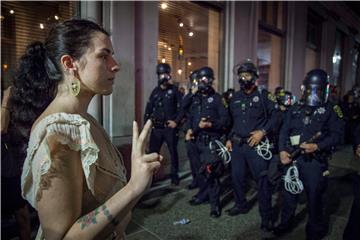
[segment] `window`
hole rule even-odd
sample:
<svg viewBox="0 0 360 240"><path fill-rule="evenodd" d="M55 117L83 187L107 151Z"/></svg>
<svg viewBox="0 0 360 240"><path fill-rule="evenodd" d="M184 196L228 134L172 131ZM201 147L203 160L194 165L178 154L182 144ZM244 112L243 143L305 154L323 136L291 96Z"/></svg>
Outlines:
<svg viewBox="0 0 360 240"><path fill-rule="evenodd" d="M172 75L174 83L187 89L188 81L188 77L192 71L200 68L204 66L210 66L214 71L215 79L218 80L219 70L220 18L220 11L190 2L169 2L164 3L159 3L159 28L158 51L158 62L164 62L169 63L172 68ZM218 81L214 81L214 86L217 90Z"/></svg>
<svg viewBox="0 0 360 240"><path fill-rule="evenodd" d="M315 13L313 11L309 10L307 18L307 39L306 48L305 71L306 73L311 70L320 67L320 59L321 45L322 29L322 25L323 19Z"/></svg>
<svg viewBox="0 0 360 240"><path fill-rule="evenodd" d="M333 75L331 79L330 77L330 83L335 86L341 86L342 69L342 65L344 42L344 35L341 31L337 30L336 29L335 47L332 59L333 65Z"/></svg>
<svg viewBox="0 0 360 240"><path fill-rule="evenodd" d="M360 67L359 62L360 64L360 55L359 57L360 51L360 44L356 43L353 48L352 50L353 52L351 66L352 66L351 79L353 84L356 84L357 82L357 77L360 77L359 72L358 72Z"/></svg>
<svg viewBox="0 0 360 240"><path fill-rule="evenodd" d="M257 57L257 64L259 68L260 78L259 76L258 85L266 87L268 90L272 91L283 83L284 68L282 67L284 59L283 59L285 47L285 30L286 3L282 2L259 2L259 7L258 9L260 18L259 23Z"/></svg>
<svg viewBox="0 0 360 240"><path fill-rule="evenodd" d="M2 67L1 82L3 87L8 86L12 80L12 75L15 69L18 59L22 56L27 45L35 41L44 41L44 39L51 26L59 21L63 21L72 17L76 11L76 2L67 2L63 1L53 2L25 2L7 1L1 3L1 59Z"/></svg>

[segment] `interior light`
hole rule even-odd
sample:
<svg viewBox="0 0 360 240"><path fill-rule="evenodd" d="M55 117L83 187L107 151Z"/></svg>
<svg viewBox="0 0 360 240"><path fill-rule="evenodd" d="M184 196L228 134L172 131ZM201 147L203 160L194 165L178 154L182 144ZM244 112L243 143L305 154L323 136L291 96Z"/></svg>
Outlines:
<svg viewBox="0 0 360 240"><path fill-rule="evenodd" d="M191 33L190 31L188 35L191 37L195 34L191 31Z"/></svg>
<svg viewBox="0 0 360 240"><path fill-rule="evenodd" d="M168 47L168 50L171 51L172 50L171 47Z"/></svg>
<svg viewBox="0 0 360 240"><path fill-rule="evenodd" d="M188 62L188 66L191 66L193 64L190 62Z"/></svg>
<svg viewBox="0 0 360 240"><path fill-rule="evenodd" d="M182 69L178 69L177 71L180 76L182 73Z"/></svg>
<svg viewBox="0 0 360 240"><path fill-rule="evenodd" d="M183 27L184 26L183 22L180 22L179 25L179 27Z"/></svg>
<svg viewBox="0 0 360 240"><path fill-rule="evenodd" d="M3 64L3 69L6 70L8 69L8 65L7 64Z"/></svg>
<svg viewBox="0 0 360 240"><path fill-rule="evenodd" d="M161 62L164 63L166 62L166 59L164 58L162 58Z"/></svg>
<svg viewBox="0 0 360 240"><path fill-rule="evenodd" d="M44 29L44 24L40 23L39 25L40 29Z"/></svg>
<svg viewBox="0 0 360 240"><path fill-rule="evenodd" d="M166 9L168 7L166 3L162 3L161 6L162 9Z"/></svg>
<svg viewBox="0 0 360 240"><path fill-rule="evenodd" d="M14 10L10 10L10 12L9 10L10 14L14 14Z"/></svg>
<svg viewBox="0 0 360 240"><path fill-rule="evenodd" d="M54 16L55 20L59 20L59 17L56 15Z"/></svg>

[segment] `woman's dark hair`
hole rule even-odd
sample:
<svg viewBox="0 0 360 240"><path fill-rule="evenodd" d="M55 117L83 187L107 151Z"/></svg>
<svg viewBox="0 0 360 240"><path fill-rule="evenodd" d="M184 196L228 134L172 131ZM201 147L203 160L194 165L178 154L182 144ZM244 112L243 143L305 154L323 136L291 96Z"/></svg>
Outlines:
<svg viewBox="0 0 360 240"><path fill-rule="evenodd" d="M54 98L56 93L58 84L63 78L63 73L60 64L60 60L63 55L69 55L78 61L90 45L93 33L99 32L109 35L102 27L92 21L80 19L73 19L61 23L54 26L50 31L44 43L39 42L35 42L27 46L25 53L21 58L19 65L14 78L14 85L11 100L12 113L11 118L12 139L16 140L24 153L27 146L32 125L36 119L46 108Z"/></svg>

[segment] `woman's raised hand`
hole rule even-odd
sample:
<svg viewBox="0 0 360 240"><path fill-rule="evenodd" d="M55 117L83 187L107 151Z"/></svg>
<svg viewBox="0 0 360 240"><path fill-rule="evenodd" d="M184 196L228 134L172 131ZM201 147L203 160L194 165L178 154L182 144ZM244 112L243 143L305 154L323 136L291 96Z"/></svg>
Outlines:
<svg viewBox="0 0 360 240"><path fill-rule="evenodd" d="M140 134L139 133L138 125L134 120L133 125L132 152L131 159L131 177L129 183L133 186L135 191L139 194L142 194L151 184L154 174L160 167L163 157L157 153L145 154L146 144L146 140L151 129L152 124L150 120L148 120Z"/></svg>

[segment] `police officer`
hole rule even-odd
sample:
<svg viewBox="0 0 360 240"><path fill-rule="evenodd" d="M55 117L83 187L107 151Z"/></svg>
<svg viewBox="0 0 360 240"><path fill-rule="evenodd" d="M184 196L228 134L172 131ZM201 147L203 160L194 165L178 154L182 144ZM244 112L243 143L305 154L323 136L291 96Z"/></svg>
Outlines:
<svg viewBox="0 0 360 240"><path fill-rule="evenodd" d="M353 182L354 198L351 210L349 217L348 222L344 231L343 238L345 240L354 240L359 238L360 234L359 221L360 223L360 125L359 123L353 134L353 144L354 152L356 156L352 165L357 172L353 175Z"/></svg>
<svg viewBox="0 0 360 240"><path fill-rule="evenodd" d="M212 83L214 79L213 70L208 67L204 67L198 70L198 77L199 81L197 88L193 89L193 96L189 110L188 129L185 137L187 141L193 140L195 141L196 151L193 152L195 158L200 159L202 172L196 176L199 189L198 193L188 202L192 205L197 205L205 202L209 199L211 208L210 216L216 218L221 215L220 198L219 200L220 190L220 182L219 178L221 173L216 171L212 172L214 166L218 166L221 161L216 153L210 149L210 142L219 139L228 121L228 113L222 102L221 97L212 87Z"/></svg>
<svg viewBox="0 0 360 240"><path fill-rule="evenodd" d="M155 152L159 153L161 147L164 141L166 142L171 156L171 183L175 185L179 185L178 168L178 157L177 144L178 140L177 127L182 119L182 115L180 110L182 97L177 87L170 83L171 75L170 76L171 70L169 64L163 63L157 64L156 72L158 76L158 85L152 92L149 98L145 111L144 122L151 118L153 124L153 128L150 136L149 153Z"/></svg>
<svg viewBox="0 0 360 240"><path fill-rule="evenodd" d="M306 233L307 239L321 239L327 232L327 225L322 218L322 196L326 188L328 170L328 159L332 149L339 141L343 131L342 114L339 106L327 102L328 94L328 76L326 72L320 69L314 69L307 73L302 86L303 91L301 100L292 107L288 111L281 129L279 142L280 156L281 162L288 167L291 162L296 160L299 176L307 195L309 216L306 226ZM298 195L284 190L280 225L276 227L274 233L280 235L290 230L295 212L296 208ZM296 148L301 148L303 153L294 159L289 158ZM316 140L315 135L320 135Z"/></svg>
<svg viewBox="0 0 360 240"><path fill-rule="evenodd" d="M247 213L250 208L245 195L246 171L249 167L252 176L256 179L258 191L259 209L262 220L261 228L266 234L270 233L272 225L271 216L271 191L269 182L267 177L268 161L258 154L256 147L272 129L275 122L275 97L270 93L264 89L258 89L255 83L258 76L258 70L252 62L246 61L238 68L237 73L239 78L240 90L236 92L230 102L229 109L233 124L232 129L228 137L227 148L232 151L231 158L231 173L235 197L235 205L227 211L230 216L234 216L243 213Z"/></svg>
<svg viewBox="0 0 360 240"><path fill-rule="evenodd" d="M200 161L199 154L194 139L188 138L190 139L185 139L185 144L187 152L187 155L190 161L191 172L192 176L192 182L188 185L188 189L193 189L198 187L197 181L200 167L201 166ZM182 104L182 108L185 113L187 113L186 118L187 119L189 119L190 115L190 111L189 110L192 103L194 97L198 94L199 94L197 90L198 86L198 70L195 70L190 74L189 79L190 83L189 92L183 99ZM191 121L186 121L185 128L186 130L190 128L192 127L188 125Z"/></svg>

